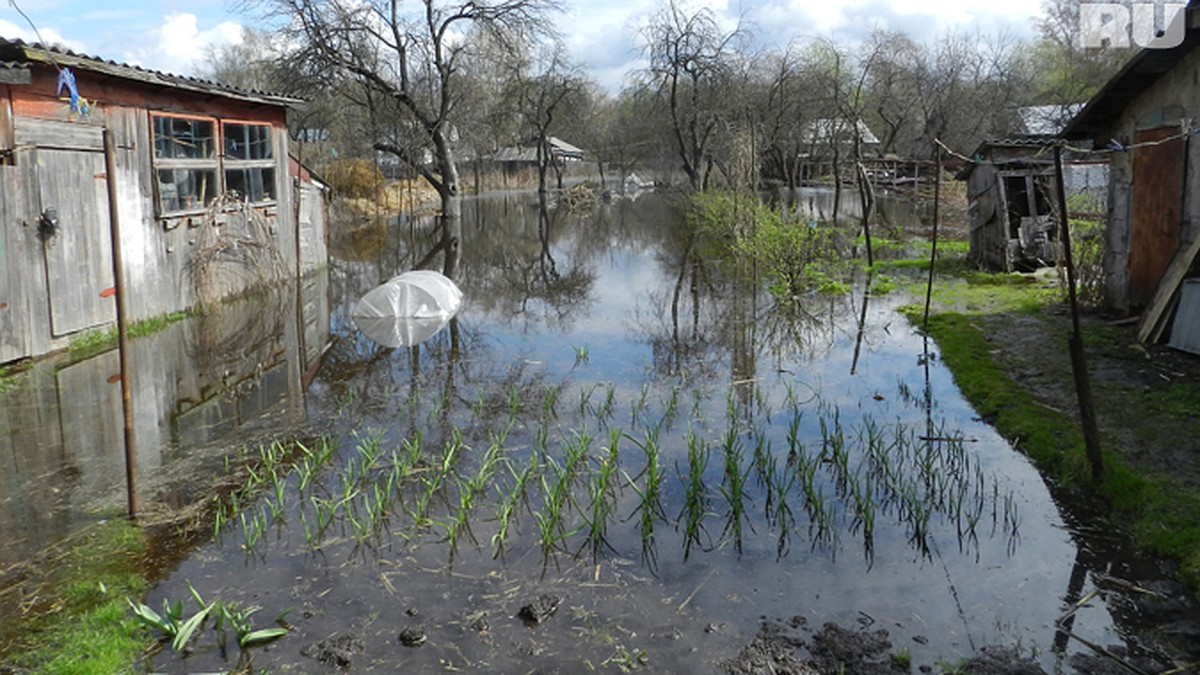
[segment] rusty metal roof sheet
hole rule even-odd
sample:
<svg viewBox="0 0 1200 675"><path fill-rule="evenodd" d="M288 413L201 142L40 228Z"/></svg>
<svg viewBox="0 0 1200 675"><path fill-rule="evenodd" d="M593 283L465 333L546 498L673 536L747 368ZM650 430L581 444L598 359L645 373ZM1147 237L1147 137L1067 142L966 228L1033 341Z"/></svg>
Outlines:
<svg viewBox="0 0 1200 675"><path fill-rule="evenodd" d="M254 90L245 90L199 78L155 71L79 53L57 46L49 46L0 37L0 62L7 62L13 68L26 67L31 63L46 63L99 73L149 84L211 94L253 102L293 107L304 103L301 99Z"/></svg>

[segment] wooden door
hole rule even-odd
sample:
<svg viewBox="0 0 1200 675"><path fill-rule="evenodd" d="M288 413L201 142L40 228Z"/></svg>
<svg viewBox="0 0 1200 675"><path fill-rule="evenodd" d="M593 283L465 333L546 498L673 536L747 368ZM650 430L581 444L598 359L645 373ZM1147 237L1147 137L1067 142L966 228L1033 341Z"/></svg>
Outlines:
<svg viewBox="0 0 1200 675"><path fill-rule="evenodd" d="M1129 302L1132 307L1144 306L1150 299L1179 246L1182 222L1185 146L1183 139L1176 138L1154 145L1135 148L1133 159L1132 221L1130 234L1129 275ZM1179 127L1166 127L1136 133L1134 141L1138 144L1163 140L1179 134Z"/></svg>
<svg viewBox="0 0 1200 675"><path fill-rule="evenodd" d="M53 234L44 238L52 334L56 337L115 321L115 311L107 192L103 152L38 148L36 155L40 214L54 208L59 223Z"/></svg>

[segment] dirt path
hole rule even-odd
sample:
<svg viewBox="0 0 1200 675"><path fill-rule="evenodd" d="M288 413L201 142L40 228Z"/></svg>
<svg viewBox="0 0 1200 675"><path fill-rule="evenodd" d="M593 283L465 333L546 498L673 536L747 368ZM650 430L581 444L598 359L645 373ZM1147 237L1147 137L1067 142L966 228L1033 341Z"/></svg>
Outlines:
<svg viewBox="0 0 1200 675"><path fill-rule="evenodd" d="M1102 446L1125 457L1134 467L1170 478L1188 488L1200 491L1200 407L1189 407L1186 402L1200 397L1200 357L1159 345L1143 346L1136 342L1136 325L1118 326L1097 317L1086 317L1082 325ZM1072 322L1065 307L1055 306L1037 315L1008 314L979 316L976 321L995 348L993 354L1007 373L1043 405L1078 420L1078 408L1067 344Z"/></svg>

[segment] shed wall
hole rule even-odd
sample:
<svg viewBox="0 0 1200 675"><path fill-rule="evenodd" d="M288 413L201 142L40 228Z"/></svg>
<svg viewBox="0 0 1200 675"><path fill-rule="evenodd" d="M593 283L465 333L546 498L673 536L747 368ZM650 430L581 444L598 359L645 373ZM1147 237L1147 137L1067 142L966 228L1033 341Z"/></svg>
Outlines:
<svg viewBox="0 0 1200 675"><path fill-rule="evenodd" d="M1200 50L1194 50L1181 58L1174 67L1124 110L1122 116L1096 139L1103 144L1112 138L1129 145L1138 132L1159 127L1194 123L1196 110L1200 109ZM1132 169L1132 152L1116 152L1111 154L1106 263L1106 299L1109 305L1124 312L1131 309L1129 266L1133 184L1137 179ZM1200 236L1200 173L1200 149L1193 136L1186 141L1184 186L1180 238L1182 244L1186 245Z"/></svg>
<svg viewBox="0 0 1200 675"><path fill-rule="evenodd" d="M0 88L0 108L13 111L11 128L15 150L0 167L0 359L0 363L46 353L64 346L71 333L114 322L107 182L101 131L108 128L115 146L116 188L129 320L145 320L245 292L268 279L228 261L225 251L251 250L267 261L275 282L326 265L323 197L315 188L296 191L289 173L286 113L279 107L186 92L166 91L136 81L123 87L121 79L77 72L80 94L103 101L82 117L53 95L55 84L45 72L37 72L29 85ZM276 203L269 205L163 218L157 217L150 112L163 110L272 124ZM66 229L44 243L37 233L37 216L51 201L63 212ZM217 263L197 274L196 262L206 250ZM297 261L297 240L303 248Z"/></svg>

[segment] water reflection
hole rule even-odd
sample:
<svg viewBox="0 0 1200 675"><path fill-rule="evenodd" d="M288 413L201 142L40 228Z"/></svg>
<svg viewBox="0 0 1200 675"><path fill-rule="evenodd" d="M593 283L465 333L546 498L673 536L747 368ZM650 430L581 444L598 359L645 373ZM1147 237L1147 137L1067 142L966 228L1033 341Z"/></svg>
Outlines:
<svg viewBox="0 0 1200 675"><path fill-rule="evenodd" d="M329 306L327 276L323 273L304 277L299 298L294 286L218 306L147 336L131 339L129 359L140 496L145 514L155 519L195 499L197 467L219 460L228 449L264 433L286 433L301 426L305 419L304 393L329 339ZM25 560L95 517L121 517L125 487L119 357L115 348L78 362L64 355L40 361L17 380L15 388L0 394L0 466L4 466L0 497L0 569Z"/></svg>
<svg viewBox="0 0 1200 675"><path fill-rule="evenodd" d="M885 193L876 196L871 205L873 227L882 227L886 231L924 231L923 224L928 218L920 201L907 197ZM802 187L797 189L793 195L781 194L779 198L793 206L795 214L804 222L826 222L834 219L835 193L830 187ZM843 192L842 199L836 203L838 221L857 222L862 219L864 204L855 191Z"/></svg>

